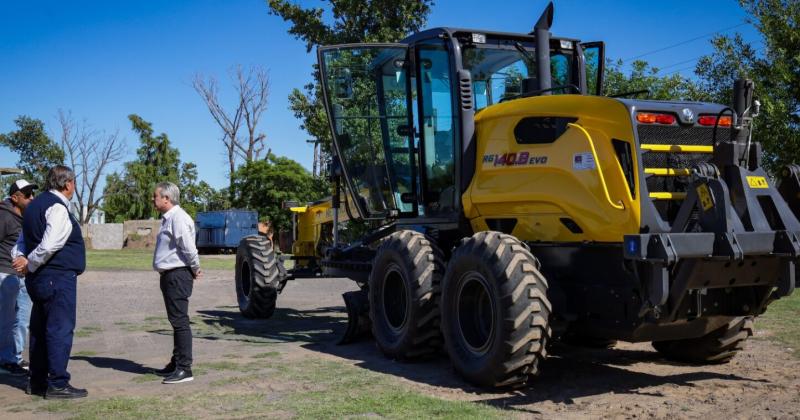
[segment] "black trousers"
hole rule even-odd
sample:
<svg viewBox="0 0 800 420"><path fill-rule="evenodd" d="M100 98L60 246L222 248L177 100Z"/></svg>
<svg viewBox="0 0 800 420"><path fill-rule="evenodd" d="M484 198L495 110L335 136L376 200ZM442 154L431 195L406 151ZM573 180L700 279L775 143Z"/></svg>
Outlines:
<svg viewBox="0 0 800 420"><path fill-rule="evenodd" d="M74 272L30 274L26 277L26 286L33 304L30 325L30 382L33 389L42 389L48 386L59 388L68 385L71 377L67 370L73 341L73 335L76 322L76 302L77 276Z"/></svg>
<svg viewBox="0 0 800 420"><path fill-rule="evenodd" d="M188 313L189 299L192 293L194 280L191 271L187 266L163 272L160 276L160 285L166 308L168 319L173 329L174 344L173 349L172 362L179 368L188 369L192 364L192 335Z"/></svg>

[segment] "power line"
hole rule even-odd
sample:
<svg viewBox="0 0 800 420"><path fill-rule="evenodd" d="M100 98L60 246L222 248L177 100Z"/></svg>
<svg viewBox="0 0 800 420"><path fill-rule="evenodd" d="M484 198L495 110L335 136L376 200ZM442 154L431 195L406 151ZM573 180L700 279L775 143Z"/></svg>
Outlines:
<svg viewBox="0 0 800 420"><path fill-rule="evenodd" d="M659 69L655 74L661 73L665 70L683 64L691 62L695 62L704 57L712 55L710 54L704 54L706 55L699 56L692 59L682 61L662 67L654 66ZM691 65L693 66L684 67L680 69L669 72L669 76L680 72L686 70L696 68L696 64ZM762 46L763 47L757 48L753 48L753 52L757 53L762 51L766 48Z"/></svg>
<svg viewBox="0 0 800 420"><path fill-rule="evenodd" d="M627 62L650 55L670 49L711 36L737 28L743 26L748 25L747 21L739 24L729 27L712 32L696 37L687 40L668 46L640 54L622 61Z"/></svg>

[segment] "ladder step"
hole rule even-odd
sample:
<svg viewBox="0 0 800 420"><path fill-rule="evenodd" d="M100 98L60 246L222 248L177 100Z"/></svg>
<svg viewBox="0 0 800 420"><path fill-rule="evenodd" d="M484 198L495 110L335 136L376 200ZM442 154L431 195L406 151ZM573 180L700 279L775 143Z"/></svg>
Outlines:
<svg viewBox="0 0 800 420"><path fill-rule="evenodd" d="M650 192L649 197L654 200L682 200L686 198L687 194L684 192Z"/></svg>
<svg viewBox="0 0 800 420"><path fill-rule="evenodd" d="M640 148L645 151L660 152L694 153L713 153L713 146L691 145L676 145L654 144L641 144Z"/></svg>
<svg viewBox="0 0 800 420"><path fill-rule="evenodd" d="M645 168L644 170L645 174L650 174L660 176L688 176L692 173L690 169L681 168L677 169L665 168Z"/></svg>

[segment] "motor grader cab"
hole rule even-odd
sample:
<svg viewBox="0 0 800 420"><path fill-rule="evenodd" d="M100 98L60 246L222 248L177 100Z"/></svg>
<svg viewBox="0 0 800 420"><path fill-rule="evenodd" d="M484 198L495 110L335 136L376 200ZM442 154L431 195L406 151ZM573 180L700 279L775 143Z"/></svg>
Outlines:
<svg viewBox="0 0 800 420"><path fill-rule="evenodd" d="M770 302L794 291L800 223L787 202L798 202L798 167L786 168L779 189L761 167L761 147L751 132L752 116L758 111L750 81L737 82L732 108L709 103L638 100L602 96L603 44L550 36L553 9L550 4L529 35L442 27L417 33L396 44L357 44L320 47L318 54L324 97L334 139L334 212L345 194L348 211L374 228L357 241L345 244L335 240L318 258L321 275L347 276L360 283L362 291L346 294L352 337L368 323L378 346L390 358L411 359L446 350L456 370L469 381L484 386L519 386L536 374L552 339L609 344L616 340L649 341L667 358L706 363L729 361L752 331L752 317L762 314Z"/></svg>

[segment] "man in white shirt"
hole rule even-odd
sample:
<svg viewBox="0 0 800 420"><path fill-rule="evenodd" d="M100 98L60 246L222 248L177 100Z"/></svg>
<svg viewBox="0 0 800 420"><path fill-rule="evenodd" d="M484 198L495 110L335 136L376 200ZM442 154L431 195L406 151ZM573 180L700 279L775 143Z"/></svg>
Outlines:
<svg viewBox="0 0 800 420"><path fill-rule="evenodd" d="M195 243L195 225L190 216L179 206L180 192L175 184L168 182L160 182L153 192L153 205L162 215L161 225L158 235L154 254L153 267L160 275L160 284L169 321L173 329L174 342L172 359L164 368L153 372L165 377L162 383L173 384L191 381L193 377L191 369L192 361L192 337L188 312L188 300L192 293L194 280L202 276L200 269L199 258Z"/></svg>
<svg viewBox="0 0 800 420"><path fill-rule="evenodd" d="M27 392L50 399L68 399L87 397L87 390L73 387L70 383L71 376L67 370L71 351L76 320L77 288L77 278L85 269L85 248L79 223L69 212L69 202L75 191L75 174L69 167L57 165L49 170L45 187L47 191L34 198L26 207L22 222L22 232L12 253L13 258L12 267L21 276L25 276L26 288L33 303L30 325L30 378Z"/></svg>

